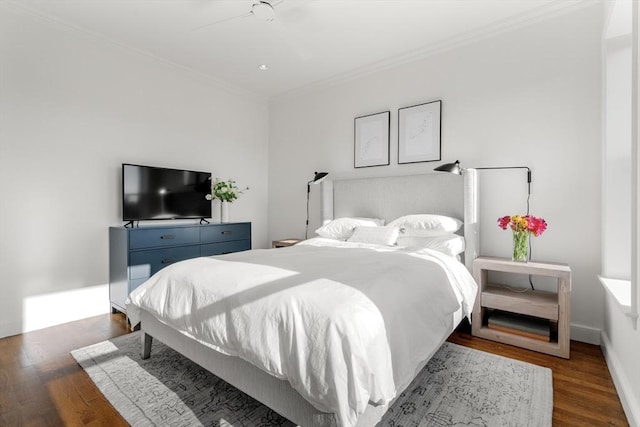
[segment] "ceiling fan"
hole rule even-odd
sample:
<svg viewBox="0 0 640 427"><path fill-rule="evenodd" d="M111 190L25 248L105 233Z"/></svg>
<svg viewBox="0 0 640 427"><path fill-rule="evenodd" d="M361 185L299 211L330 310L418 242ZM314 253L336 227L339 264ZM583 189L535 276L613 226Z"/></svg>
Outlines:
<svg viewBox="0 0 640 427"><path fill-rule="evenodd" d="M294 52L297 57L303 60L308 60L312 55L309 49L302 45L299 38L295 35L296 30L293 28L303 25L307 29L314 25L315 21L312 14L309 9L309 5L316 2L313 0L299 0L288 2L286 6L281 9L276 17L276 7L284 2L289 0L245 0L248 11L244 13L237 14L201 25L192 29L192 31L196 31L213 27L219 24L247 18L244 22L250 23L250 21L259 23L268 22L269 31L276 35L284 45ZM232 0L235 4L238 0Z"/></svg>
<svg viewBox="0 0 640 427"><path fill-rule="evenodd" d="M275 20L276 17L275 12L275 6L283 2L285 0L254 0L251 5L250 10L246 13L225 18L215 21L193 28L194 31L202 29L211 26L234 20L250 17L254 17L262 21L270 22Z"/></svg>

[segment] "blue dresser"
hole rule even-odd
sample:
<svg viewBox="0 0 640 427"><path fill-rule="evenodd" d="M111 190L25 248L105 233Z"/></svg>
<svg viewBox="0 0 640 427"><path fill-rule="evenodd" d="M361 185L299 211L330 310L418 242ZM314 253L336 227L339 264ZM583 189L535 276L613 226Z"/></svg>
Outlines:
<svg viewBox="0 0 640 427"><path fill-rule="evenodd" d="M128 294L161 269L175 262L197 257L224 254L251 249L251 222L197 225L195 224L153 227L126 228L122 227L109 227L109 289L112 311L125 312L125 302Z"/></svg>

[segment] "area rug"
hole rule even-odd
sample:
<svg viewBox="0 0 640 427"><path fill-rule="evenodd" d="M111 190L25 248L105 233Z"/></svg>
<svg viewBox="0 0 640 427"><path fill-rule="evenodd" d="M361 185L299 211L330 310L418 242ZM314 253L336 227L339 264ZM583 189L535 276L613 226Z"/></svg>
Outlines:
<svg viewBox="0 0 640 427"><path fill-rule="evenodd" d="M136 332L70 352L116 410L133 426L145 426L292 427L294 424L202 368L157 340L153 340L152 357L143 361L140 356L140 334ZM552 375L549 369L446 342L438 351L416 378L397 399L377 427L476 426L516 426L544 427L551 426L553 404L552 399Z"/></svg>

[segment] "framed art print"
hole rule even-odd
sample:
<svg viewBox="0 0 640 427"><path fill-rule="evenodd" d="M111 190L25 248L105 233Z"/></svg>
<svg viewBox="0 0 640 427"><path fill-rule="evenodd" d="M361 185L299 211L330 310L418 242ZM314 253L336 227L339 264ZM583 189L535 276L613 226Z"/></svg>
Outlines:
<svg viewBox="0 0 640 427"><path fill-rule="evenodd" d="M431 102L403 108L398 110L398 164L409 163L435 161L441 160L441 108L442 100Z"/></svg>
<svg viewBox="0 0 640 427"><path fill-rule="evenodd" d="M369 115L355 118L354 141L354 168L389 165L390 111Z"/></svg>

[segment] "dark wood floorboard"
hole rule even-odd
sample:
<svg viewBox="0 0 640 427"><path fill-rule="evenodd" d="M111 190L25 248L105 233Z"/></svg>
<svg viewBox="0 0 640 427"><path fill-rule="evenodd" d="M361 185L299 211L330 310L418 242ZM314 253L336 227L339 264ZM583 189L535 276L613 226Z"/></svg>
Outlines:
<svg viewBox="0 0 640 427"><path fill-rule="evenodd" d="M86 374L69 354L71 350L92 344L127 333L126 321L121 314L109 314L10 337L0 339L0 426L127 426L125 422L98 390ZM453 343L551 368L553 372L554 400L553 426L628 426L603 356L600 347L571 341L571 360L566 360L470 336L468 325L462 325L448 340Z"/></svg>
<svg viewBox="0 0 640 427"><path fill-rule="evenodd" d="M73 349L79 348L127 333L126 321L121 314L110 314L86 319L19 335L0 339L0 426L124 426L128 425L104 397L69 353Z"/></svg>

